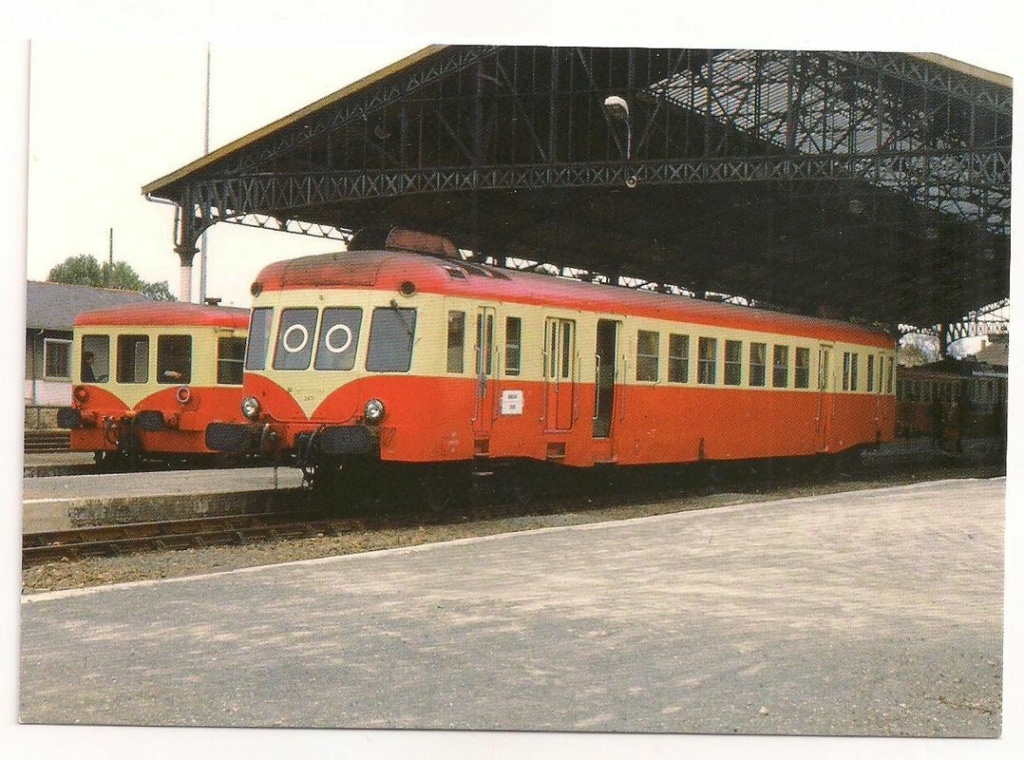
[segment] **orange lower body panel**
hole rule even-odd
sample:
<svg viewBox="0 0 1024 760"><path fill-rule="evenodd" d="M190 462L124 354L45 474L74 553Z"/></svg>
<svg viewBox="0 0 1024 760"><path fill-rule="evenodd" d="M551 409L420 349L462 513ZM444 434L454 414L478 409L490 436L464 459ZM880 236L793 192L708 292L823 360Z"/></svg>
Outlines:
<svg viewBox="0 0 1024 760"><path fill-rule="evenodd" d="M615 386L609 425L595 424L595 392L593 384L566 383L556 388L547 383L491 380L480 395L476 379L384 375L359 379L336 388L308 418L285 390L261 375L246 379L246 392L257 396L271 418L285 448L294 445L295 435L325 425L356 425L367 399L381 399L387 412L378 429L381 460L409 462L441 462L488 458L554 459L569 466L584 467L603 462L631 465L789 457L831 453L893 439L894 430L894 398L875 394L822 394L806 391L780 391L657 385Z"/></svg>
<svg viewBox="0 0 1024 760"><path fill-rule="evenodd" d="M70 430L70 447L72 451L95 452L114 452L118 450L120 438L130 429L137 438L143 452L155 454L191 455L216 453L205 447L205 428L212 422L243 422L239 408L241 397L241 388L191 387L185 404L179 401L176 387L165 388L147 397L130 409L117 395L90 386L88 398L77 406L83 418L83 426ZM140 412L159 412L163 421L163 428L158 430L144 430L131 424Z"/></svg>

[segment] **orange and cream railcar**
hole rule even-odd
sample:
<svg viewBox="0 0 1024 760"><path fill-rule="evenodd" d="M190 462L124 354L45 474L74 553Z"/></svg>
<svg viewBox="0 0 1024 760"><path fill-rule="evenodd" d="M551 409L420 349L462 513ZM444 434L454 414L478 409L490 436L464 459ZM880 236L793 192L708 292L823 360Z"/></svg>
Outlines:
<svg viewBox="0 0 1024 760"><path fill-rule="evenodd" d="M553 461L576 469L609 462L620 466L807 456L845 451L894 438L894 340L884 332L848 324L461 262L448 240L392 232L386 242L366 243L357 236L348 252L299 258L266 266L254 281L242 409L250 425L211 425L207 440L211 448L282 455L313 474L360 462L473 463L486 469L495 460ZM408 252L420 247L434 255Z"/></svg>
<svg viewBox="0 0 1024 760"><path fill-rule="evenodd" d="M153 302L83 312L75 320L73 330L74 369L71 407L59 410L59 424L71 431L71 448L75 451L94 452L98 463L133 466L144 460L208 460L219 457L205 445L205 429L213 422L244 421L239 410L248 314L246 309L181 303Z"/></svg>

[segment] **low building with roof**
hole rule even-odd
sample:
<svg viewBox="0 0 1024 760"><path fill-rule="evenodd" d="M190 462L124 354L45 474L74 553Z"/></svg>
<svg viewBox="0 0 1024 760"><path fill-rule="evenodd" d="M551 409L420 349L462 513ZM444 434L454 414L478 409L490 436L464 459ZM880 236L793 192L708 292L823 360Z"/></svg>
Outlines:
<svg viewBox="0 0 1024 760"><path fill-rule="evenodd" d="M55 427L56 408L69 405L71 399L72 329L75 318L84 311L150 300L138 292L59 283L28 281L26 299L25 373L24 392L26 429Z"/></svg>

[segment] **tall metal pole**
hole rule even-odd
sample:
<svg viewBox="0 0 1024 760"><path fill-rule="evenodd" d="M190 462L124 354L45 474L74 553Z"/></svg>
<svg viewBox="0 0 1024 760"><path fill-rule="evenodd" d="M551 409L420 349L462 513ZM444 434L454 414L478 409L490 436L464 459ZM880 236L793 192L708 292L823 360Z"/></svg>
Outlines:
<svg viewBox="0 0 1024 760"><path fill-rule="evenodd" d="M209 153L210 100L211 68L211 45L207 43L206 66L205 111L204 122L204 156ZM207 269L207 232L205 228L200 237L200 268L199 303L205 303L206 299Z"/></svg>

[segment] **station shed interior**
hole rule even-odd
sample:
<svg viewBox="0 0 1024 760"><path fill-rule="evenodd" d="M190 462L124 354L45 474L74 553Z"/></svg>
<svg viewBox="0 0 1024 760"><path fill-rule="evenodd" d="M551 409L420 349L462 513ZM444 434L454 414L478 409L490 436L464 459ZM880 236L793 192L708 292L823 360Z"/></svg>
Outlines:
<svg viewBox="0 0 1024 760"><path fill-rule="evenodd" d="M186 282L202 231L222 221L345 240L360 228L398 226L444 235L475 261L885 326L895 334L931 329L944 346L962 336L1005 331L1009 301L1012 79L938 55L887 52L441 45L428 47L142 187L144 195L176 204L175 243Z"/></svg>

